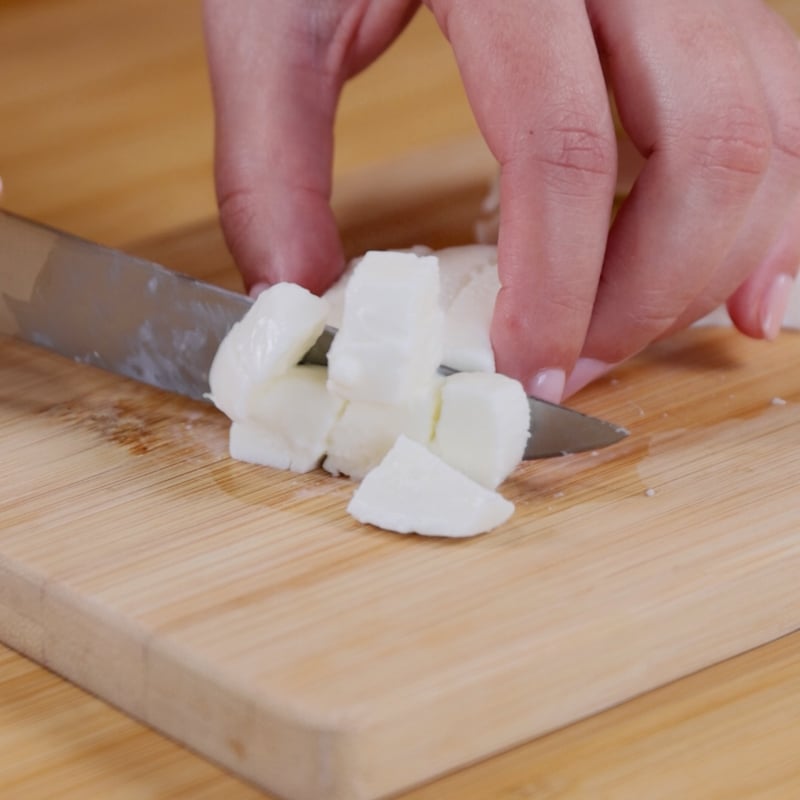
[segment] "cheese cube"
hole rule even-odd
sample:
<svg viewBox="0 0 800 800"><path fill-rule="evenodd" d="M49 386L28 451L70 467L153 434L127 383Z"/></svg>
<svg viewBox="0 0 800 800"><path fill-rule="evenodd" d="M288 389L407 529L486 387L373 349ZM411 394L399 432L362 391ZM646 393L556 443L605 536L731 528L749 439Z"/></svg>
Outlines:
<svg viewBox="0 0 800 800"><path fill-rule="evenodd" d="M329 389L347 400L401 405L411 402L429 390L432 377L442 360L443 315L438 303L438 262L434 256L418 256L413 253L370 251L358 264L346 288L342 325L328 353Z"/></svg>
<svg viewBox="0 0 800 800"><path fill-rule="evenodd" d="M381 461L399 436L403 434L416 441L426 444L431 441L439 408L441 386L445 379L436 375L430 389L416 401L406 405L393 405L361 402L355 401L348 403L333 429L329 438L327 456L322 467L334 475L344 474L356 480L360 480Z"/></svg>
<svg viewBox="0 0 800 800"><path fill-rule="evenodd" d="M326 369L320 366L300 365L291 368L283 375L258 388L251 394L246 423L234 422L230 431L230 453L233 458L262 465L299 472L307 472L318 466L325 452L329 435L342 409L343 401L328 392L326 386Z"/></svg>
<svg viewBox="0 0 800 800"><path fill-rule="evenodd" d="M322 296L328 304L328 309L327 324L337 329L341 329L344 312L344 305L346 289L355 268L361 259L359 258L350 261L345 270L340 277Z"/></svg>
<svg viewBox="0 0 800 800"><path fill-rule="evenodd" d="M460 371L495 372L494 354L490 336L491 324L496 299L500 286L496 266L490 265L480 268L472 274L466 284L456 295L447 313L445 324L443 364Z"/></svg>
<svg viewBox="0 0 800 800"><path fill-rule="evenodd" d="M493 245L472 244L448 247L433 252L439 261L440 283L440 305L447 314L457 295L477 273L487 268L497 271L497 247Z"/></svg>
<svg viewBox="0 0 800 800"><path fill-rule="evenodd" d="M258 297L243 318L233 326L218 348L209 372L210 398L218 408L234 421L245 422L250 397L254 391L298 363L323 331L328 311L327 302L296 284L280 283L269 288Z"/></svg>
<svg viewBox="0 0 800 800"><path fill-rule="evenodd" d="M457 373L446 378L442 389L440 413L431 449L449 464L484 486L494 489L515 469L522 459L529 435L530 415L528 400L520 383L503 375L492 373Z"/></svg>
<svg viewBox="0 0 800 800"><path fill-rule="evenodd" d="M429 536L466 537L485 532L505 522L513 513L514 505L499 494L480 485L446 464L423 445L402 435L377 467L367 474L356 490L348 506L348 512L359 521L401 533L416 533Z"/></svg>
<svg viewBox="0 0 800 800"><path fill-rule="evenodd" d="M323 294L323 298L329 303L329 310L327 324L337 329L341 328L344 311L344 302L346 289L353 272L364 257L360 256L351 260L338 280ZM417 245L407 249L392 252L412 253L419 256L432 254L431 248L421 245Z"/></svg>

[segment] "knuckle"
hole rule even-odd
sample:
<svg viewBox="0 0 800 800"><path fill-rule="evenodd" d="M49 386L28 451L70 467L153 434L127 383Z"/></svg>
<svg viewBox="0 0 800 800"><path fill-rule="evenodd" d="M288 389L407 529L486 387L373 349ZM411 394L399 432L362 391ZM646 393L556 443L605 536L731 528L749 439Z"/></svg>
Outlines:
<svg viewBox="0 0 800 800"><path fill-rule="evenodd" d="M605 125L606 117L602 115L598 116L565 114L563 118L544 123L540 128L529 127L519 138L511 156L502 166L533 165L546 184L563 191L582 192L600 185L605 187L616 178L617 158L616 141L611 127Z"/></svg>
<svg viewBox="0 0 800 800"><path fill-rule="evenodd" d="M772 131L765 113L752 107L731 105L712 118L701 117L689 132L689 153L694 162L705 172L713 176L732 177L737 180L760 179L768 169L773 147Z"/></svg>
<svg viewBox="0 0 800 800"><path fill-rule="evenodd" d="M570 180L587 180L593 182L599 179L608 179L616 174L616 144L611 134L592 122L576 120L550 127L541 139L541 145L536 156L541 165Z"/></svg>
<svg viewBox="0 0 800 800"><path fill-rule="evenodd" d="M586 290L583 285L572 289L568 287L558 287L549 294L548 301L551 312L560 319L588 320L591 314L593 302L593 296L586 296Z"/></svg>

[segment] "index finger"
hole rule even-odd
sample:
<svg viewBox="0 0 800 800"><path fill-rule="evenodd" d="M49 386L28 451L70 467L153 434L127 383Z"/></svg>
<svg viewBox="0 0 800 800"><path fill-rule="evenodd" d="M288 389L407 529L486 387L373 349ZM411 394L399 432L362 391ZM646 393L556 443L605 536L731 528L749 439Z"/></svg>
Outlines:
<svg viewBox="0 0 800 800"><path fill-rule="evenodd" d="M602 70L584 3L579 0L506 0L502 3L427 0L453 48L478 125L501 168L501 212L498 248L501 288L495 308L492 336L498 370L521 380L529 394L557 401L561 399L565 378L577 358L585 339L602 266L616 180L616 141Z"/></svg>

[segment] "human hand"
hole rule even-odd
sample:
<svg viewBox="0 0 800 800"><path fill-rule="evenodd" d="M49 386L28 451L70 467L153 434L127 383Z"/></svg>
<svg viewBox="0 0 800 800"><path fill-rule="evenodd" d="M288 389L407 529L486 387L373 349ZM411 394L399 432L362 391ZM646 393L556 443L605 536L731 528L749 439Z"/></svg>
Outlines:
<svg viewBox="0 0 800 800"><path fill-rule="evenodd" d="M522 380L529 393L557 401L659 338L685 326L726 300L736 327L752 337L773 338L800 259L800 53L790 29L762 2L751 0L526 0L426 0L452 46L476 120L501 169L499 261L501 280L492 331L498 369ZM223 229L248 286L290 279L322 292L338 275L344 262L330 205L333 119L342 83L370 63L390 44L416 9L414 0L205 0L206 26L217 122L217 183ZM606 82L614 93L623 127L647 163L608 231L618 162Z"/></svg>

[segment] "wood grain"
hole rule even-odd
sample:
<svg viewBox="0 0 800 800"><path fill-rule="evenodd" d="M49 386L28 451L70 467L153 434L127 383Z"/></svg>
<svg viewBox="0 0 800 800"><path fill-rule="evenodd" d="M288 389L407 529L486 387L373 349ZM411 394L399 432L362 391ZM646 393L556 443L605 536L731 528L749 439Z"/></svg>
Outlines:
<svg viewBox="0 0 800 800"><path fill-rule="evenodd" d="M457 544L400 537L360 526L344 513L353 484L318 473L300 476L234 463L226 455L227 422L215 410L67 362L11 341L0 344L0 433L8 499L0 511L2 636L13 647L253 781L290 798L365 798L385 795L568 723L787 633L800 625L795 579L800 567L795 488L800 479L800 379L784 367L799 355L800 339L789 335L771 347L734 337L730 331L693 331L653 350L583 396L581 408L615 420L634 431L625 443L607 451L525 465L504 486L518 506L513 520L491 535Z"/></svg>
<svg viewBox="0 0 800 800"><path fill-rule="evenodd" d="M312 738L337 762L365 776L364 792L443 768L454 749L478 756L532 733L509 732L509 709L544 730L798 627L794 451L800 387L784 367L797 358L797 340L789 336L769 348L724 333L692 332L652 352L580 398L582 407L628 424L636 434L619 450L526 468L508 486L521 511L508 529L459 549L360 531L341 513L346 491L326 478L275 476L224 460L224 425L209 410L58 361L21 345L2 343L0 388L3 491L0 512L0 626L13 644L158 724L188 724L195 747L223 747L222 757L252 775L258 742L247 734L253 710L241 702L240 686L259 686L259 712L281 723L311 706L328 730L345 730L338 754L336 735ZM236 279L214 223L207 144L210 132L195 3L102 5L87 2L0 5L0 58L31 65L31 85L51 93L13 92L0 117L20 119L26 134L0 140L8 206L234 286ZM797 793L797 644L794 636L413 793L412 797L663 796L737 796L792 796ZM349 249L357 251L370 241L462 240L490 169L431 26L422 18L386 63L388 94L375 100L377 84L354 86L340 121L341 150L336 203ZM4 653L0 674L2 693L0 785L12 796L47 797L57 775L60 796L200 797L256 794L22 660ZM418 131L385 121L389 111L414 107L404 60L419 47L445 77L430 90L446 110ZM303 731L282 746L301 748L267 755L278 765L308 749ZM80 30L88 16L109 31L90 47ZM365 121L381 120L381 137L358 137ZM452 736L432 742L431 731L450 716ZM126 88L125 116L110 102L116 85ZM359 753L374 755L379 777L357 763ZM44 78L75 60L74 71L52 83ZM533 707L530 682L551 689ZM281 526L265 532L265 506Z"/></svg>

